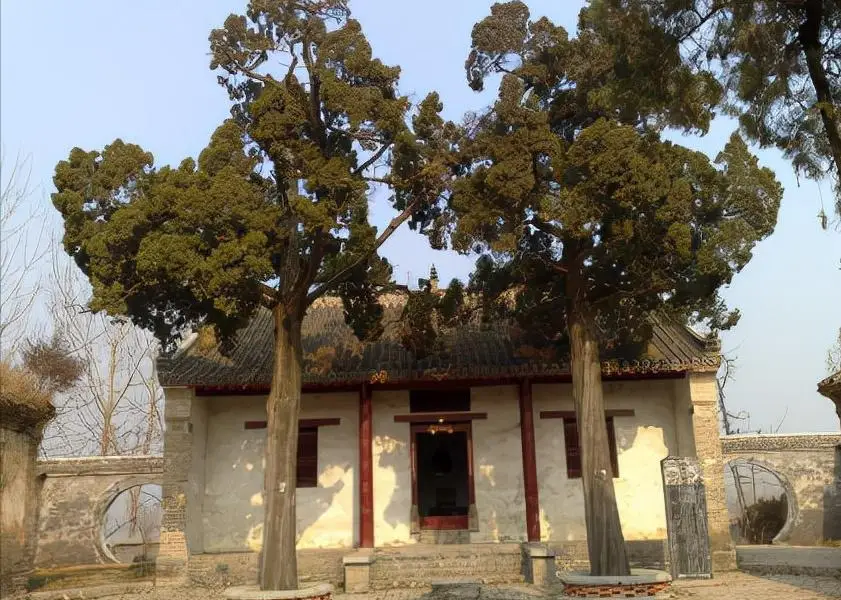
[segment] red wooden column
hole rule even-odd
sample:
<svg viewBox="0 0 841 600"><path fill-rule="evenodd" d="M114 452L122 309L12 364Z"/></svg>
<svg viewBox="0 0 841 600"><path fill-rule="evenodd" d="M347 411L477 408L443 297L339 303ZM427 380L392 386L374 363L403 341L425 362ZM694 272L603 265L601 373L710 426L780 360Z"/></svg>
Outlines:
<svg viewBox="0 0 841 600"><path fill-rule="evenodd" d="M372 415L372 404L371 389L367 384L363 384L360 393L359 420L359 474L360 496L360 519L359 542L361 548L374 548L373 479Z"/></svg>
<svg viewBox="0 0 841 600"><path fill-rule="evenodd" d="M526 512L527 536L529 542L540 542L539 502L535 448L533 410L532 405L531 382L527 379L521 381L519 392L520 419Z"/></svg>

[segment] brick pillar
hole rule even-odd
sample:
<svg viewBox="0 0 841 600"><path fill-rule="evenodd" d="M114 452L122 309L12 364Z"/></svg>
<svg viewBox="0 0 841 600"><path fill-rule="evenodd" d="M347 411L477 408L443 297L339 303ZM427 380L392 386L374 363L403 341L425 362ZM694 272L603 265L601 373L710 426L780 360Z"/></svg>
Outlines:
<svg viewBox="0 0 841 600"><path fill-rule="evenodd" d="M186 583L188 578L187 566L189 555L187 534L188 524L188 509L195 509L188 503L189 496L195 496L188 483L193 459L193 429L191 418L195 394L191 388L165 388L164 472L163 477L163 514L161 527L159 552L156 563L157 584L177 585Z"/></svg>
<svg viewBox="0 0 841 600"><path fill-rule="evenodd" d="M718 572L736 569L735 549L730 536L729 521L724 485L724 464L721 449L718 398L718 392L715 372L688 373L685 383L688 387L691 404L695 451L703 473L707 506L708 524L713 570Z"/></svg>

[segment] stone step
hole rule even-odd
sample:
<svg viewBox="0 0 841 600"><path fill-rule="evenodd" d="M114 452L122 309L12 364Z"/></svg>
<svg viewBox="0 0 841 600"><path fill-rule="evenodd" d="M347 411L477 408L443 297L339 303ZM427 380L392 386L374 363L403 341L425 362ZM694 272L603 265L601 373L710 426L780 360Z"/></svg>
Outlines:
<svg viewBox="0 0 841 600"><path fill-rule="evenodd" d="M473 545L417 545L379 550L374 552L374 561L371 566L371 585L373 589L431 587L432 582L463 582L467 580L485 584L503 584L520 583L524 581L523 557L520 545L479 544Z"/></svg>
<svg viewBox="0 0 841 600"><path fill-rule="evenodd" d="M481 591L481 580L474 578L453 578L449 579L437 579L430 582L432 590L432 597L437 599L446 600L474 600L478 599Z"/></svg>
<svg viewBox="0 0 841 600"><path fill-rule="evenodd" d="M461 545L466 544L470 544L470 532L462 530L424 530L419 534L418 541L419 544L445 544L450 545L457 544Z"/></svg>

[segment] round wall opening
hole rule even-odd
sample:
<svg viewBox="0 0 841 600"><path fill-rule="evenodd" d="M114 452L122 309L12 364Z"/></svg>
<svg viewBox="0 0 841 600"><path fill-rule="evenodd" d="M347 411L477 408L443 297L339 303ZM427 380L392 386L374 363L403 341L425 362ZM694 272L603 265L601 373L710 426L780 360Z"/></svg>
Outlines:
<svg viewBox="0 0 841 600"><path fill-rule="evenodd" d="M725 464L724 471L725 487L730 524L730 532L734 543L742 545L765 545L784 540L793 520L795 512L794 497L788 481L771 467L755 461L740 459L734 459Z"/></svg>
<svg viewBox="0 0 841 600"><path fill-rule="evenodd" d="M102 524L103 549L107 557L118 563L149 563L154 561L158 552L161 523L163 513L161 501L162 495L161 486L157 484L143 484L129 487L116 495L106 509Z"/></svg>

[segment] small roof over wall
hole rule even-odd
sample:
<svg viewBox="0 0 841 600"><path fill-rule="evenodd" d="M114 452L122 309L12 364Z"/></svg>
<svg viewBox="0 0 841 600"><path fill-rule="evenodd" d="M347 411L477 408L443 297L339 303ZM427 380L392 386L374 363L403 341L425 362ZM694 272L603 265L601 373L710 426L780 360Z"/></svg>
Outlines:
<svg viewBox="0 0 841 600"><path fill-rule="evenodd" d="M818 383L818 392L836 402L841 402L841 371L838 372L830 376Z"/></svg>
<svg viewBox="0 0 841 600"><path fill-rule="evenodd" d="M841 421L841 370L818 383L818 392L830 399L836 404L836 412L839 417L839 421Z"/></svg>
<svg viewBox="0 0 841 600"><path fill-rule="evenodd" d="M385 332L378 341L360 343L344 320L342 302L337 298L321 298L312 305L302 324L302 332L305 362L303 380L309 386L345 386L373 382L409 385L426 381L502 380L528 377L536 379L569 375L569 365L553 356L518 344L516 330L505 323L474 323L443 334L439 350L420 358L400 343L399 325L406 296L394 293L383 300ZM273 320L269 310L260 308L249 324L236 333L231 350L223 355L211 335L195 334L173 355L159 359L158 370L164 386L190 386L227 389L269 388L273 354ZM652 324L652 338L645 354L603 364L605 375L657 376L688 371L715 371L720 363L718 339L705 338L683 326L655 319Z"/></svg>

